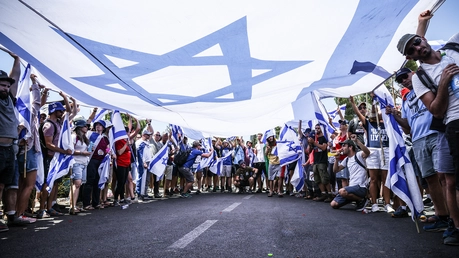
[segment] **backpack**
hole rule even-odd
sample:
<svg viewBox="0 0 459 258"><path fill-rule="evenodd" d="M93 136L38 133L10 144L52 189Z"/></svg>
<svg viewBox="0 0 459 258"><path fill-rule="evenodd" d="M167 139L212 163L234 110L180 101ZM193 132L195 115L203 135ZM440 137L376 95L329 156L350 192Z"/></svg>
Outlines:
<svg viewBox="0 0 459 258"><path fill-rule="evenodd" d="M57 125L56 127L55 123L50 120L46 119L45 122L40 125L39 130L39 137L42 154L44 158L47 158L48 156L48 150L46 146L45 135L44 137L43 129L44 125L46 122L50 122L52 125L54 130L53 139L53 141L56 136L57 130Z"/></svg>
<svg viewBox="0 0 459 258"><path fill-rule="evenodd" d="M191 152L191 149L184 150L181 148L179 148L179 152L174 156L174 163L179 166L183 166L188 160L188 158Z"/></svg>
<svg viewBox="0 0 459 258"><path fill-rule="evenodd" d="M357 164L364 168L365 170L367 169L365 165L361 162L357 156L357 152L354 156L354 158ZM348 159L350 158L346 157L346 162L345 167L347 167L348 163Z"/></svg>
<svg viewBox="0 0 459 258"><path fill-rule="evenodd" d="M438 86L432 79L424 70L420 65L417 72L416 73L419 79L422 83L425 86L430 89L435 96L437 91L438 87ZM443 120L435 117L433 117L431 124L429 129L434 130L441 132L445 132L446 128L446 125L444 125ZM453 50L457 52L459 52L459 43L451 42L446 44L441 48L438 50Z"/></svg>

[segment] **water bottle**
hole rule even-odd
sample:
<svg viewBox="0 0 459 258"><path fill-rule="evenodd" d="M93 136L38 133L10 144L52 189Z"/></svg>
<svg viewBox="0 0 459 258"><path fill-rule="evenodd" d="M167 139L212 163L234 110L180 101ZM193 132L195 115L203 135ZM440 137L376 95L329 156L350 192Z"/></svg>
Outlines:
<svg viewBox="0 0 459 258"><path fill-rule="evenodd" d="M457 75L454 75L450 83L450 86L452 91L456 97L457 98L459 98L459 74L455 74ZM443 70L448 64L455 63L455 60L450 57L444 55L443 57L442 55L441 66Z"/></svg>
<svg viewBox="0 0 459 258"><path fill-rule="evenodd" d="M91 152L92 152L92 150L94 143L92 142L90 142L88 147L88 151Z"/></svg>

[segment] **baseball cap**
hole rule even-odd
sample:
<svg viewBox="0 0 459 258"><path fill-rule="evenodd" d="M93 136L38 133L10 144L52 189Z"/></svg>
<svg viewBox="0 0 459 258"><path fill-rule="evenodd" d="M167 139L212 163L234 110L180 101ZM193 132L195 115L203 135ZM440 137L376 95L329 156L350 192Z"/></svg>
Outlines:
<svg viewBox="0 0 459 258"><path fill-rule="evenodd" d="M199 141L195 140L193 143L193 147L201 146L201 143Z"/></svg>
<svg viewBox="0 0 459 258"><path fill-rule="evenodd" d="M402 68L396 72L396 81L399 77L400 76L406 74L408 74L412 72L409 68Z"/></svg>
<svg viewBox="0 0 459 258"><path fill-rule="evenodd" d="M60 110L61 111L65 111L65 109L61 103L59 102L55 102L48 105L48 114L51 114L55 112Z"/></svg>
<svg viewBox="0 0 459 258"><path fill-rule="evenodd" d="M87 125L85 120L80 119L78 120L74 120L74 123L75 129L79 127L86 127Z"/></svg>
<svg viewBox="0 0 459 258"><path fill-rule="evenodd" d="M14 82L16 81L12 78L10 78L6 72L2 70L0 70L0 80L4 80L10 82L10 84L16 83Z"/></svg>
<svg viewBox="0 0 459 258"><path fill-rule="evenodd" d="M105 128L106 128L106 124L104 120L100 120L94 123L94 127L97 125L95 124L99 124Z"/></svg>
<svg viewBox="0 0 459 258"><path fill-rule="evenodd" d="M414 34L405 34L405 35L401 37L397 45L397 48L401 54L405 55L406 46L410 40L416 36L418 35Z"/></svg>
<svg viewBox="0 0 459 258"><path fill-rule="evenodd" d="M147 130L148 129L144 129L142 132L142 135L152 135L153 133L152 132Z"/></svg>
<svg viewBox="0 0 459 258"><path fill-rule="evenodd" d="M340 145L345 145L343 144L351 145L355 147L356 147L355 143L353 143L355 142L349 139L346 140L342 142L339 142Z"/></svg>

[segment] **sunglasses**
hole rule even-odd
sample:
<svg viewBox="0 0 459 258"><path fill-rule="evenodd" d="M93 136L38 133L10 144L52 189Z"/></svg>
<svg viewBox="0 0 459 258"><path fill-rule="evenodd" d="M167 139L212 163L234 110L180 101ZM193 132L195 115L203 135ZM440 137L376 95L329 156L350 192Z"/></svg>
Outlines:
<svg viewBox="0 0 459 258"><path fill-rule="evenodd" d="M358 110L362 110L367 108L366 107L360 106L359 105Z"/></svg>
<svg viewBox="0 0 459 258"><path fill-rule="evenodd" d="M402 74L404 75L400 75L400 76L396 78L396 82L400 84L404 81L403 80L407 79L408 78L408 74Z"/></svg>
<svg viewBox="0 0 459 258"><path fill-rule="evenodd" d="M415 38L410 48L407 50L406 55L407 56L409 56L413 54L415 50L414 46L419 46L422 41L423 40L419 37Z"/></svg>

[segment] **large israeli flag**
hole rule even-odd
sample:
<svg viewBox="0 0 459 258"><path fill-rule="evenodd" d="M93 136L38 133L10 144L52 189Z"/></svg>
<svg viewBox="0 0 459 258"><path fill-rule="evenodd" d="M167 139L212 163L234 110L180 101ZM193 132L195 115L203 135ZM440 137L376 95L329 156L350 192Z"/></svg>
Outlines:
<svg viewBox="0 0 459 258"><path fill-rule="evenodd" d="M298 163L295 169L290 182L295 188L297 192L301 191L304 185L304 168L302 164L303 162L303 155L300 155L300 158L298 159Z"/></svg>
<svg viewBox="0 0 459 258"><path fill-rule="evenodd" d="M50 168L48 174L46 182L47 182L47 191L51 193L55 180L56 180L68 174L69 170L75 162L72 155L63 154L58 152L56 152L50 164ZM58 143L58 147L64 150L70 150L74 151L74 147L71 135L70 126L68 118L68 113L66 113L62 126L60 134Z"/></svg>
<svg viewBox="0 0 459 258"><path fill-rule="evenodd" d="M387 105L388 106L394 107L394 102L389 92L385 86L381 86L374 91L380 104L381 111L384 121L386 132L389 139L389 166L388 175L385 183L386 187L390 188L394 193L396 195L406 203L412 212L412 220L416 219L418 214L424 209L424 206L411 161L398 124L392 114L386 115L385 110Z"/></svg>
<svg viewBox="0 0 459 258"><path fill-rule="evenodd" d="M27 139L31 137L31 129L32 111L30 95L30 88L31 84L30 82L31 68L30 64L27 64L26 68L19 82L19 85L17 93L17 100L15 108L15 113L20 125L24 125L24 129L19 133L19 139Z"/></svg>
<svg viewBox="0 0 459 258"><path fill-rule="evenodd" d="M169 154L169 145L167 142L153 157L153 158L149 165L148 170L149 171L157 176L157 181L164 175L165 169L166 168L169 157L168 152Z"/></svg>
<svg viewBox="0 0 459 258"><path fill-rule="evenodd" d="M279 157L280 165L284 166L296 161L302 156L302 149L301 144L298 138L297 134L293 128L285 124L280 132L279 139L276 146L277 156Z"/></svg>
<svg viewBox="0 0 459 258"><path fill-rule="evenodd" d="M399 38L406 33L416 31L418 14L430 8L435 2L431 0L392 0L378 1L364 0L344 1L322 0L296 0L286 1L268 0L236 1L195 0L159 1L138 0L132 5L123 0L49 0L45 1L24 0L20 1L2 1L0 43L34 66L51 82L50 87L63 90L85 104L147 117L154 113L155 120L178 125L206 133L221 136L236 134L245 135L266 130L294 119L298 121L292 102L304 102L300 99L313 90L321 97L346 97L370 91L391 75L388 71L398 70L405 59L395 48Z"/></svg>

